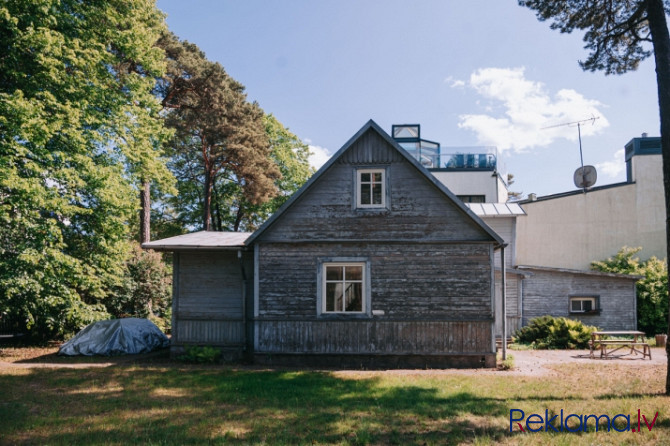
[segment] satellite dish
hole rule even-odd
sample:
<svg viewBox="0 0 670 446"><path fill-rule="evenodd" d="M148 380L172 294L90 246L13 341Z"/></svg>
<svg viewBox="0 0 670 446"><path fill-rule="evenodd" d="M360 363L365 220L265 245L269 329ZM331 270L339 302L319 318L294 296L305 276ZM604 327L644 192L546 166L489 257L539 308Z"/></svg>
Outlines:
<svg viewBox="0 0 670 446"><path fill-rule="evenodd" d="M589 165L578 168L574 174L574 183L576 187L584 189L592 186L596 183L597 177L596 167Z"/></svg>

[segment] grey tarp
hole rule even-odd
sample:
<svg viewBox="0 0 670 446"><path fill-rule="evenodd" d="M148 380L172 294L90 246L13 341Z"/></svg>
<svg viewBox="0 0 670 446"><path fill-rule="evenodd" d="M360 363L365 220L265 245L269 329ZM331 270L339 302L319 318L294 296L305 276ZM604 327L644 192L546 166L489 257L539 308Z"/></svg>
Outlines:
<svg viewBox="0 0 670 446"><path fill-rule="evenodd" d="M71 356L78 355L103 355L108 356L113 355L147 353L157 348L169 346L169 340L157 326L147 319L131 318L123 318L96 322L89 325L82 330L75 336L60 347L58 354Z"/></svg>

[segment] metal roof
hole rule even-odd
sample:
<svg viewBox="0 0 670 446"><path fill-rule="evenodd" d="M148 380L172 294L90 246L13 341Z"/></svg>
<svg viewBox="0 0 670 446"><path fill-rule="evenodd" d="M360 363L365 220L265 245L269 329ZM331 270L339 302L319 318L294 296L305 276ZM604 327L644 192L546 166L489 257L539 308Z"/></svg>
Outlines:
<svg viewBox="0 0 670 446"><path fill-rule="evenodd" d="M518 203L465 203L478 217L513 217L523 215L527 215Z"/></svg>
<svg viewBox="0 0 670 446"><path fill-rule="evenodd" d="M201 231L149 242L142 244L142 248L163 251L177 251L182 250L205 249L220 250L243 248L245 240L252 234L248 232L228 232L206 231Z"/></svg>

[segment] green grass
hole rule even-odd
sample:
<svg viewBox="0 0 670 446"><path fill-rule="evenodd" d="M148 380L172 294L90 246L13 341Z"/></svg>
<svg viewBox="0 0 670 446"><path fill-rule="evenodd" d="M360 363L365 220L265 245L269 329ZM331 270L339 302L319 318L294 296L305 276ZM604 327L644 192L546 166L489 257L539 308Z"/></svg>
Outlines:
<svg viewBox="0 0 670 446"><path fill-rule="evenodd" d="M555 370L555 375L538 377L516 375L509 372L474 372L470 374L426 371L388 372L331 372L240 370L215 366L151 365L118 364L107 368L61 369L33 368L0 368L0 444L269 444L481 444L670 444L670 398L662 395L665 369L657 366L654 372L641 374L631 367L610 367L607 376L600 373L597 364L571 364ZM648 415L660 412L654 430L640 433L509 433L509 411L513 408L525 410L526 414L565 411L581 414L637 414L637 409Z"/></svg>

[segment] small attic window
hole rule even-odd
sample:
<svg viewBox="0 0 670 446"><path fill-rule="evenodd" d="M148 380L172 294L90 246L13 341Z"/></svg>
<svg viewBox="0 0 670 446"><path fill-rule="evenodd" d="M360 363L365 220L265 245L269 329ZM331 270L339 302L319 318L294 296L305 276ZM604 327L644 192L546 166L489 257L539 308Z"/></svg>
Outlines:
<svg viewBox="0 0 670 446"><path fill-rule="evenodd" d="M382 208L386 206L386 181L384 169L359 169L356 174L357 182L357 208Z"/></svg>

